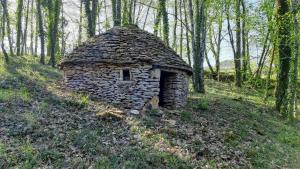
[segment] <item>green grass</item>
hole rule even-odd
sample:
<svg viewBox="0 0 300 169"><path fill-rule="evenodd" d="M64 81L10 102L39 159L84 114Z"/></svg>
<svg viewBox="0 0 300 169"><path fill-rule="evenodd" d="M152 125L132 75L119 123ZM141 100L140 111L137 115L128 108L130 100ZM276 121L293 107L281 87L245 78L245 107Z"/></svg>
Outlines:
<svg viewBox="0 0 300 169"><path fill-rule="evenodd" d="M217 168L300 168L300 127L299 120L291 123L279 117L277 112L272 108L274 100L271 96L267 102L263 101L263 90L247 87L240 89L229 83L221 83L206 79L206 95L190 93L187 106L181 109L160 111L154 110L146 112L141 116L128 116L122 119L110 118L103 119L96 116L97 113L104 111L113 106L97 101L90 100L87 94L67 91L60 85L63 79L61 72L46 65L40 65L37 58L28 56L17 58L12 58L10 66L0 62L0 135L0 168L61 168L65 167L74 168L160 168Z"/></svg>

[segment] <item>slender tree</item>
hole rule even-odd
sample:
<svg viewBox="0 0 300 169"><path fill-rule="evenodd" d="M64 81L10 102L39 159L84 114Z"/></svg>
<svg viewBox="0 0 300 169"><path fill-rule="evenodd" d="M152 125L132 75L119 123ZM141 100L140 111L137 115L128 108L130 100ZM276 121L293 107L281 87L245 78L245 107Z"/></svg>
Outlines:
<svg viewBox="0 0 300 169"><path fill-rule="evenodd" d="M1 46L2 52L4 56L5 63L8 63L9 61L9 57L4 46L5 29L5 25L6 21L5 12L3 8L2 9L2 19L0 24L1 38Z"/></svg>
<svg viewBox="0 0 300 169"><path fill-rule="evenodd" d="M16 49L17 47L17 56L20 56L21 52L21 44L22 28L22 21L23 5L23 0L18 0L17 5L18 3L17 8L17 20L16 24L17 36Z"/></svg>
<svg viewBox="0 0 300 169"><path fill-rule="evenodd" d="M81 44L82 40L82 31L83 17L83 0L80 0L80 12L79 21L78 36L78 42L76 43Z"/></svg>
<svg viewBox="0 0 300 169"><path fill-rule="evenodd" d="M188 62L189 66L191 66L191 62L190 51L190 44L189 29L188 16L186 7L186 3L187 2L183 1L184 15L185 24L186 26L185 25L186 31L185 29L186 37L186 44L187 54Z"/></svg>
<svg viewBox="0 0 300 169"><path fill-rule="evenodd" d="M178 16L177 18L178 12L177 7L178 3L177 5L177 0L175 0L174 5L174 19L173 34L173 39L172 48L175 49L176 53L177 51L177 46L176 41L177 39L176 40L177 36L176 32L177 30L177 24Z"/></svg>
<svg viewBox="0 0 300 169"><path fill-rule="evenodd" d="M235 66L236 78L236 86L240 87L242 86L242 82L241 65L241 11L240 13L241 0L236 0L235 8L236 12L236 53L234 59Z"/></svg>
<svg viewBox="0 0 300 169"><path fill-rule="evenodd" d="M23 36L23 40L21 52L21 55L27 54L27 35L29 15L29 11L30 7L29 8L30 2L30 0L27 0L26 11L25 22L25 26Z"/></svg>
<svg viewBox="0 0 300 169"><path fill-rule="evenodd" d="M2 0L1 2L3 10L3 17L5 17L6 25L6 31L8 39L10 54L12 56L14 55L13 46L11 34L10 19L7 7L7 0Z"/></svg>
<svg viewBox="0 0 300 169"><path fill-rule="evenodd" d="M45 48L44 50L45 44L43 22L42 9L41 0L37 0L36 3L37 14L38 18L37 16L39 30L40 44L41 49L39 50L41 51L40 62L41 64L45 64Z"/></svg>
<svg viewBox="0 0 300 169"><path fill-rule="evenodd" d="M34 26L33 22L35 18L36 19L35 17L34 19L34 2L35 1L31 0L31 4L30 17L30 32L31 30L30 35L30 54L33 55L34 55L34 46L33 48L34 40Z"/></svg>

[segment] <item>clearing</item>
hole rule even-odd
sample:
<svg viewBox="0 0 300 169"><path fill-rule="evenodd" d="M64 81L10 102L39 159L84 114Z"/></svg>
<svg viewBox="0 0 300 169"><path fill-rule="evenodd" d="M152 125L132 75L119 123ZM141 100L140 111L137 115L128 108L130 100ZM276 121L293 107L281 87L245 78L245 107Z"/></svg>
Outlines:
<svg viewBox="0 0 300 169"><path fill-rule="evenodd" d="M60 168L199 168L298 168L300 164L300 128L299 121L291 124L279 118L271 107L272 97L268 103L263 103L261 92L249 88L238 89L228 84L206 80L207 95L190 94L188 104L185 108L176 110L164 110L147 112L143 115L124 115L110 105L90 100L86 95L68 92L64 89L61 71L45 66L38 65L38 59L28 56L15 59L7 66L1 63L0 67L0 168L16 167L27 168L43 168L47 167Z"/></svg>

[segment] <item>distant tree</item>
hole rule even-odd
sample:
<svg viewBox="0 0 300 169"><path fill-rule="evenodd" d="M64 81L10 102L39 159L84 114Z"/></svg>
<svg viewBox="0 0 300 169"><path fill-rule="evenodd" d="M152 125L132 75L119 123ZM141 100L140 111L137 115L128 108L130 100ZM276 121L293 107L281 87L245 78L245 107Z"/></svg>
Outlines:
<svg viewBox="0 0 300 169"><path fill-rule="evenodd" d="M88 26L87 28L88 36L91 37L95 35L96 27L96 22L97 14L98 0L92 0L92 4L91 5L90 0L84 0L85 8L85 14L87 18Z"/></svg>
<svg viewBox="0 0 300 169"><path fill-rule="evenodd" d="M7 27L6 31L8 39L9 47L10 51L10 55L13 56L14 54L12 40L11 34L10 19L7 7L7 0L2 0L1 2L3 10L3 17L5 17L6 25L6 29Z"/></svg>
<svg viewBox="0 0 300 169"><path fill-rule="evenodd" d="M27 0L26 11L25 22L25 26L23 36L21 52L21 55L27 54L27 32L28 28L27 30L28 26L29 14L30 5L29 7L30 3L30 0Z"/></svg>
<svg viewBox="0 0 300 169"><path fill-rule="evenodd" d="M80 0L80 11L79 22L78 35L78 39L77 43L80 44L81 44L82 40L82 31L83 17L83 0Z"/></svg>
<svg viewBox="0 0 300 169"><path fill-rule="evenodd" d="M22 22L23 6L23 0L18 0L17 3L17 19L16 23L17 37L16 47L17 49L17 56L20 56L21 52L21 44L22 28Z"/></svg>
<svg viewBox="0 0 300 169"><path fill-rule="evenodd" d="M114 26L120 26L122 21L121 20L121 8L122 10L121 3L122 5L121 0L112 0L112 8L113 18Z"/></svg>
<svg viewBox="0 0 300 169"><path fill-rule="evenodd" d="M5 63L8 63L9 61L9 57L4 46L5 29L6 17L4 17L5 15L5 11L3 9L2 7L2 14L1 18L2 17L0 25L1 42L1 46L2 52L4 56Z"/></svg>
<svg viewBox="0 0 300 169"><path fill-rule="evenodd" d="M151 0L148 6L146 14L145 19L143 26L143 30L144 30L148 19L150 8L152 4L153 0Z"/></svg>
<svg viewBox="0 0 300 169"><path fill-rule="evenodd" d="M178 18L177 15L178 17L177 7L178 5L177 0L175 0L174 5L174 19L173 34L173 40L172 47L177 53L177 43L176 45L177 41L176 43L177 37L177 33L176 35L177 29L177 22Z"/></svg>
<svg viewBox="0 0 300 169"><path fill-rule="evenodd" d="M213 15L209 17L208 26L207 24L208 34L208 41L210 48L210 52L211 50L213 57L214 55L215 63L215 72L212 67L210 68L213 75L214 74L215 75L217 80L219 80L220 70L220 61L221 45L224 38L222 37L224 36L222 32L223 31L224 13L225 12L224 7L225 3L223 0L219 0L217 1L213 1L210 5L210 11ZM206 60L209 61L208 57Z"/></svg>
<svg viewBox="0 0 300 169"><path fill-rule="evenodd" d="M187 54L188 62L189 66L191 66L191 62L190 49L190 42L189 31L190 31L189 29L188 16L187 12L186 1L183 1L184 15L185 28L187 29L185 30L186 36L186 44Z"/></svg>
<svg viewBox="0 0 300 169"><path fill-rule="evenodd" d="M34 2L35 1L31 0L31 5L30 9L31 7L30 14L30 32L31 30L30 35L30 51L31 55L35 55L34 50L33 43L34 45L34 35L35 31L33 22L35 21L33 20L38 18L34 18ZM35 26L37 26L36 24Z"/></svg>
<svg viewBox="0 0 300 169"><path fill-rule="evenodd" d="M241 63L241 15L240 8L241 4L240 0L235 0L235 5L234 3L235 9L235 21L236 27L235 34L236 32L235 41L234 39L233 32L231 27L230 12L231 1L226 2L226 8L227 24L227 28L229 36L230 42L232 49L234 57L235 73L235 84L237 87L241 87L242 86L242 82Z"/></svg>

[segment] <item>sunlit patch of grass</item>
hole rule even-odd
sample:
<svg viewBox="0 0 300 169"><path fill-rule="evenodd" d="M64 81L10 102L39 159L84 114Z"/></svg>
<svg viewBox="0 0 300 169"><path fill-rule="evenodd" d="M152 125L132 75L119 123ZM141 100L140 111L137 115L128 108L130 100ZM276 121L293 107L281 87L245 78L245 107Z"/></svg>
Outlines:
<svg viewBox="0 0 300 169"><path fill-rule="evenodd" d="M20 96L23 101L28 102L31 100L30 94L29 90L25 87L22 87L20 90Z"/></svg>
<svg viewBox="0 0 300 169"><path fill-rule="evenodd" d="M0 102L6 102L12 99L13 97L14 99L14 94L15 94L13 90L11 89L6 89L0 88Z"/></svg>
<svg viewBox="0 0 300 169"><path fill-rule="evenodd" d="M26 122L30 127L35 128L38 126L38 121L36 115L31 112L26 112L28 113L24 113L23 116L23 117Z"/></svg>
<svg viewBox="0 0 300 169"><path fill-rule="evenodd" d="M89 104L90 101L89 96L90 95L83 94L71 93L73 94L69 97L71 98L65 101L66 106L75 107L79 109L81 109Z"/></svg>
<svg viewBox="0 0 300 169"><path fill-rule="evenodd" d="M23 168L29 169L34 167L37 163L37 155L36 157L37 152L30 143L26 143L20 147L21 155L23 156L21 156L23 161L25 161L23 165L25 167Z"/></svg>

